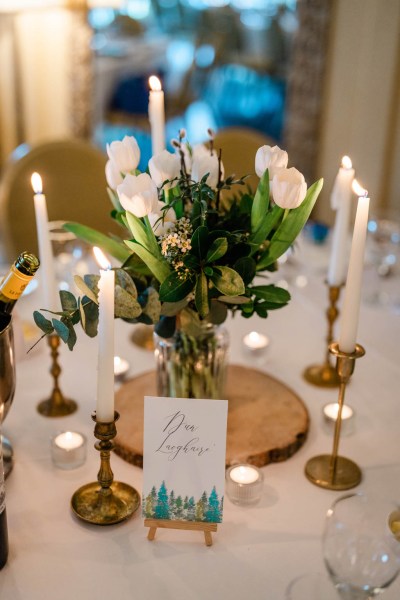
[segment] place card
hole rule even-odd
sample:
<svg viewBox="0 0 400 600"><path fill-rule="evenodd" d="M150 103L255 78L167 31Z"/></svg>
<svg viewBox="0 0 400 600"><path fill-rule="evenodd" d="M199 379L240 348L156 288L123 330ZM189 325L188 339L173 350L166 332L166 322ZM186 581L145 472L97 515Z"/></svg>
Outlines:
<svg viewBox="0 0 400 600"><path fill-rule="evenodd" d="M224 400L208 400L153 397L145 397L144 407L143 516L147 519L217 523L222 521L224 493L227 418L228 401Z"/></svg>

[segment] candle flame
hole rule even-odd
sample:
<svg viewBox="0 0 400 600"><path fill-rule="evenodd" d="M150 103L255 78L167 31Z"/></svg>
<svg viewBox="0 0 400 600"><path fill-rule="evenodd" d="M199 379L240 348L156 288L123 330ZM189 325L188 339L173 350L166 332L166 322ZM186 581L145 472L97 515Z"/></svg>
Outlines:
<svg viewBox="0 0 400 600"><path fill-rule="evenodd" d="M33 190L35 194L41 194L43 189L42 184L42 180L40 175L36 172L34 172L31 177L31 183Z"/></svg>
<svg viewBox="0 0 400 600"><path fill-rule="evenodd" d="M351 169L352 167L352 162L349 156L346 155L342 157L342 159L341 166L346 169Z"/></svg>
<svg viewBox="0 0 400 600"><path fill-rule="evenodd" d="M111 265L102 251L97 247L93 247L93 252L95 256L96 260L102 269L106 270L111 269Z"/></svg>
<svg viewBox="0 0 400 600"><path fill-rule="evenodd" d="M357 196L362 197L367 197L368 195L368 191L361 186L359 182L355 179L354 179L352 183L352 187L353 191Z"/></svg>
<svg viewBox="0 0 400 600"><path fill-rule="evenodd" d="M149 85L151 90L154 91L161 91L162 89L161 83L158 77L153 75L154 76L150 76L149 81Z"/></svg>

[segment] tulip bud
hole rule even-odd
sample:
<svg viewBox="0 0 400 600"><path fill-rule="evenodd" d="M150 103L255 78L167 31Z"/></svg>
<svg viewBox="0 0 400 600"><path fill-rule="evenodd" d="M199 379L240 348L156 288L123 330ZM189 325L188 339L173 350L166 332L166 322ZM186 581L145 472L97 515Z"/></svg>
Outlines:
<svg viewBox="0 0 400 600"><path fill-rule="evenodd" d="M255 161L255 171L260 178L268 168L271 181L272 179L279 169L287 167L288 161L288 156L287 152L282 150L277 146L272 147L267 145L264 145L257 150Z"/></svg>
<svg viewBox="0 0 400 600"><path fill-rule="evenodd" d="M135 138L131 136L125 136L122 141L115 141L110 144L107 144L107 153L110 159L118 170L121 173L125 174L133 172L138 166L140 159L140 150L137 142Z"/></svg>
<svg viewBox="0 0 400 600"><path fill-rule="evenodd" d="M217 154L215 152L211 155L203 145L204 150L200 150L200 148L196 147L193 152L193 159L191 176L193 180L199 182L208 172L208 176L206 182L210 187L214 189L217 187L219 174L219 163ZM224 168L221 161L221 179L224 175Z"/></svg>
<svg viewBox="0 0 400 600"><path fill-rule="evenodd" d="M123 177L117 166L113 162L112 160L108 160L106 164L105 170L106 178L108 184L111 189L116 190L118 185L120 185L123 181Z"/></svg>
<svg viewBox="0 0 400 600"><path fill-rule="evenodd" d="M303 201L307 192L307 186L303 174L293 167L289 169L281 169L273 176L271 187L272 194L275 204L284 209L290 209L297 208Z"/></svg>
<svg viewBox="0 0 400 600"><path fill-rule="evenodd" d="M158 207L158 192L155 184L147 173L143 173L138 176L127 175L122 183L117 188L118 197L122 206L126 211L130 212L139 218L150 214L157 211Z"/></svg>
<svg viewBox="0 0 400 600"><path fill-rule="evenodd" d="M159 200L157 211L153 212L148 215L149 221L152 227L154 234L157 236L165 235L173 226L176 220L176 215L174 209L170 207L166 210L161 210L167 205Z"/></svg>
<svg viewBox="0 0 400 600"><path fill-rule="evenodd" d="M168 150L164 150L151 158L149 162L149 168L150 174L157 187L161 188L164 181L174 179L179 177L180 169L180 160L178 156L167 151ZM169 189L177 185L177 181L165 184L164 189Z"/></svg>

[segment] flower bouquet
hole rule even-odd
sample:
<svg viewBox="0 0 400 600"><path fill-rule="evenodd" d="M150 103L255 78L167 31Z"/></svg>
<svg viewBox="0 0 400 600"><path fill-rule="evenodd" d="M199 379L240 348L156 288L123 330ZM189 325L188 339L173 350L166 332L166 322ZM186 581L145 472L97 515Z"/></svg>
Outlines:
<svg viewBox="0 0 400 600"><path fill-rule="evenodd" d="M137 171L141 151L133 136L111 143L107 148L109 159L105 168L109 195L114 207L111 215L122 227L121 239L110 237L81 224L69 223L64 227L89 243L100 247L121 264L115 271L115 315L129 322L154 325L159 342L159 394L186 397L220 397L227 340L217 328L226 320L229 311L249 319L254 313L265 319L270 311L284 307L290 299L289 291L272 284L258 284L255 277L277 269L277 260L293 243L305 224L322 187L321 179L308 189L302 174L294 168L287 168L288 154L277 147L262 146L256 153L255 166L260 182L254 195L245 185L245 177L225 176L221 153L215 150L211 131L209 144L192 147L185 139L185 132L181 131L178 139L172 141L175 152L164 151L152 157L144 174ZM38 311L34 313L35 321L45 334L56 332L72 351L76 340L75 325L80 324L89 336L96 336L98 315L98 275L88 275L83 278L75 276L75 282L83 296L77 298L69 291L60 291L62 310L52 314L51 321Z"/></svg>

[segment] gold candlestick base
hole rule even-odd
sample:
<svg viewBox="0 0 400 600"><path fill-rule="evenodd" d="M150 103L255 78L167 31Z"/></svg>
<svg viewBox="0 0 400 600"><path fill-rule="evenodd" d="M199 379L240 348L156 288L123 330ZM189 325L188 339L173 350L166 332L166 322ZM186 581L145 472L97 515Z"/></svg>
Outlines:
<svg viewBox="0 0 400 600"><path fill-rule="evenodd" d="M339 314L337 307L340 294L341 286L330 286L328 283L329 306L326 312L328 326L327 339L327 349L324 364L312 365L306 368L303 374L304 379L311 384L320 387L338 387L340 384L340 379L337 373L336 368L331 365L329 346L333 339L333 326Z"/></svg>
<svg viewBox="0 0 400 600"><path fill-rule="evenodd" d="M73 400L64 397L59 386L58 381L61 372L61 368L58 362L58 357L59 355L58 348L60 344L60 338L56 335L49 335L47 339L51 351L52 365L50 371L54 381L52 393L49 398L42 401L38 404L37 409L40 414L47 417L59 417L66 416L73 413L77 410L77 403Z"/></svg>
<svg viewBox="0 0 400 600"><path fill-rule="evenodd" d="M336 368L329 364L324 364L322 365L314 365L310 366L303 371L303 376L307 382L320 387L338 387L340 384L340 380L337 374Z"/></svg>
<svg viewBox="0 0 400 600"><path fill-rule="evenodd" d="M332 470L332 455L319 455L309 460L306 465L305 469L305 473L309 481L322 488L338 491L350 489L358 485L361 481L362 476L360 468L354 462L347 458L341 456L337 456L335 474Z"/></svg>
<svg viewBox="0 0 400 600"><path fill-rule="evenodd" d="M340 383L338 404L339 406L335 429L332 455L320 455L312 458L306 463L305 470L305 474L309 481L322 488L340 491L350 489L358 485L361 481L362 476L360 468L350 459L338 455L338 451L340 435L343 406L346 386L354 370L356 359L361 357L366 353L363 347L357 344L354 352L348 353L340 351L337 343L334 343L329 346L329 351L336 357L337 361L336 370Z"/></svg>
<svg viewBox="0 0 400 600"><path fill-rule="evenodd" d="M87 484L79 488L73 495L71 501L71 506L75 515L86 522L98 525L109 525L121 522L131 517L140 506L140 495L134 488L124 483L113 481L113 473L110 466L110 455L114 445L112 441L116 434L116 428L115 424L120 415L115 411L114 421L107 423L97 422L95 413L92 414L92 419L96 422L94 434L100 441L95 444L95 448L100 451L101 466L97 476L98 481Z"/></svg>

